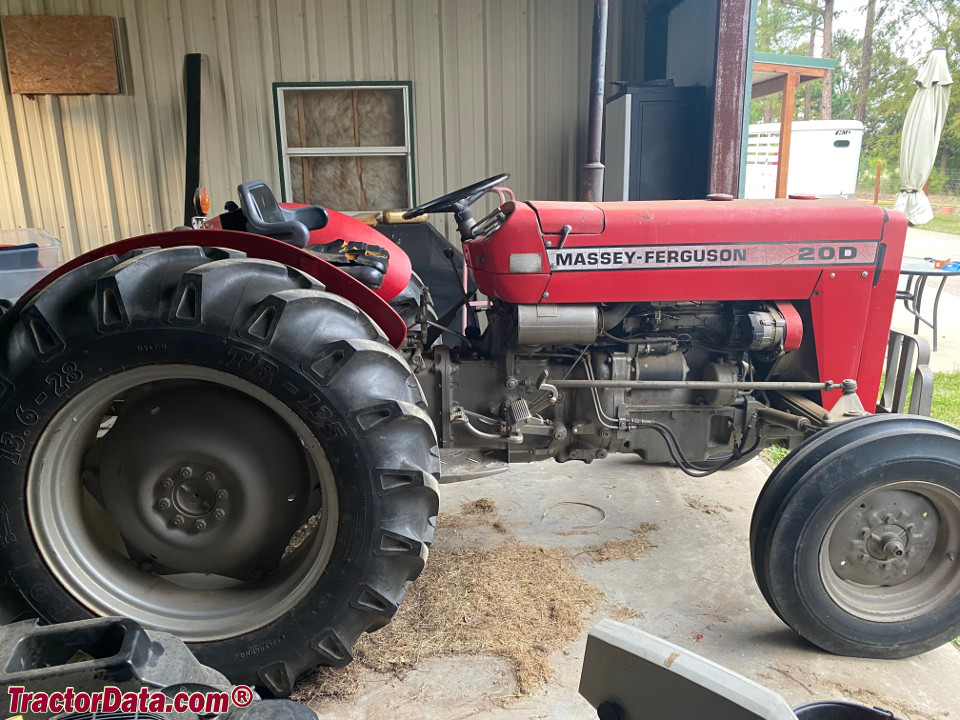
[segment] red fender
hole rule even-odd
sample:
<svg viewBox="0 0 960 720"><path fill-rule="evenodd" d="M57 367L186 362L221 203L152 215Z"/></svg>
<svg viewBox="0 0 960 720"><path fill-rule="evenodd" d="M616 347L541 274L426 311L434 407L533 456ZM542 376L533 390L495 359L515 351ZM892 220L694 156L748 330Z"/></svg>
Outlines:
<svg viewBox="0 0 960 720"><path fill-rule="evenodd" d="M389 302L407 287L412 273L411 263L405 251L380 232L348 215L327 208L329 221L324 228L310 231L310 239L308 245L323 244L344 238L380 247L386 250L389 256L389 263L381 286L371 290L374 294ZM286 208L308 207L306 205L295 203L280 203L281 207Z"/></svg>
<svg viewBox="0 0 960 720"><path fill-rule="evenodd" d="M229 248L246 253L248 257L275 261L302 271L324 284L327 291L339 295L353 303L367 314L383 331L394 347L400 347L406 336L406 327L399 315L373 291L335 266L311 254L286 243L268 237L244 232L210 229L153 233L123 240L97 248L77 257L56 269L31 288L27 295L38 291L66 273L82 265L109 255L119 256L132 250L148 247L209 246Z"/></svg>

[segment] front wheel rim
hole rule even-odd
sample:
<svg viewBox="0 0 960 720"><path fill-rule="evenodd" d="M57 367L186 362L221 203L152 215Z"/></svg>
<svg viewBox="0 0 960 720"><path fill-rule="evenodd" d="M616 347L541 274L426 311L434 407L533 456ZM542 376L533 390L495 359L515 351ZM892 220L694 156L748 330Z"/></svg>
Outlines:
<svg viewBox="0 0 960 720"><path fill-rule="evenodd" d="M887 484L860 494L838 513L825 534L820 547L819 566L821 582L830 599L846 612L862 620L889 623L909 621L931 613L960 594L960 563L956 554L960 544L960 495L934 482L915 480Z"/></svg>
<svg viewBox="0 0 960 720"><path fill-rule="evenodd" d="M26 496L27 516L36 544L48 568L71 596L95 614L129 616L147 627L172 633L189 642L208 642L239 636L270 624L300 604L322 576L333 552L338 526L337 486L328 459L313 433L291 409L263 389L232 375L196 365L155 365L125 371L103 379L72 398L45 427L28 466ZM307 536L270 575L253 582L225 582L224 578L196 573L160 576L138 568L127 555L109 515L84 488L79 476L83 453L89 446L112 399L138 386L172 379L212 383L248 394L274 412L299 438L320 489L323 509Z"/></svg>

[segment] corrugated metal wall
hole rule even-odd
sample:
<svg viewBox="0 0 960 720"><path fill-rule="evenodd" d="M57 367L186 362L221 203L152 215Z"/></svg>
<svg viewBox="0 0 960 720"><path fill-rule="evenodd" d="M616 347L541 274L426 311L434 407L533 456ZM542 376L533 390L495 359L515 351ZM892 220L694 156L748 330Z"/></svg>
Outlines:
<svg viewBox="0 0 960 720"><path fill-rule="evenodd" d="M124 93L116 96L10 96L4 67L0 127L0 228L43 227L63 240L64 258L122 237L171 228L181 222L184 160L183 55L203 53L203 103L201 177L218 206L235 195L235 187L241 180L263 178L279 186L271 83L278 81L412 80L417 198L425 200L503 169L512 173L518 196L554 199L573 198L584 139L593 0L0 0L0 14L103 14L117 18ZM619 37L608 62L608 77L617 78ZM611 6L611 27L616 27L620 3Z"/></svg>

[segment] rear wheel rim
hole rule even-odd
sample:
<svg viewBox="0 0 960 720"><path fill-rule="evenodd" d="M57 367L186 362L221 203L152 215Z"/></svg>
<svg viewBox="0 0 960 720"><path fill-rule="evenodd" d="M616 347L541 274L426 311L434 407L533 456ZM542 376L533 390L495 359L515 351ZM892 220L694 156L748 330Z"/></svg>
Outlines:
<svg viewBox="0 0 960 720"><path fill-rule="evenodd" d="M891 623L909 621L931 613L960 594L960 567L955 549L960 545L960 495L938 484L918 480L891 483L861 494L839 512L824 535L819 554L820 575L826 594L844 611L862 620Z"/></svg>
<svg viewBox="0 0 960 720"><path fill-rule="evenodd" d="M169 632L191 642L207 642L239 636L270 624L301 603L322 575L332 555L338 528L338 503L334 475L326 455L309 428L290 408L261 388L232 375L204 367L188 365L155 365L125 371L97 382L74 397L52 418L38 441L27 472L27 518L43 560L63 587L78 601L96 614L128 616L151 628ZM208 383L244 393L267 407L298 437L321 495L323 508L300 544L289 552L273 572L257 581L243 582L200 573L159 575L140 569L128 556L112 518L83 486L79 479L82 455L95 439L102 418L113 399L138 386L175 379Z"/></svg>

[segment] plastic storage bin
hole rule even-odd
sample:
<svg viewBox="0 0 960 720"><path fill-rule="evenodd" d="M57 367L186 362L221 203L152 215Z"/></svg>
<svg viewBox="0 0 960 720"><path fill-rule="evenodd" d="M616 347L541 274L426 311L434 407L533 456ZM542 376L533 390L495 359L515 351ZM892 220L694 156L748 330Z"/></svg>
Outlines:
<svg viewBox="0 0 960 720"><path fill-rule="evenodd" d="M43 229L27 228L29 229L0 230L0 299L14 303L37 282L59 265L61 242Z"/></svg>

